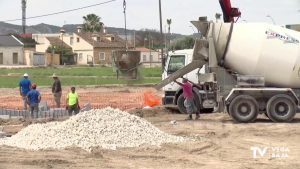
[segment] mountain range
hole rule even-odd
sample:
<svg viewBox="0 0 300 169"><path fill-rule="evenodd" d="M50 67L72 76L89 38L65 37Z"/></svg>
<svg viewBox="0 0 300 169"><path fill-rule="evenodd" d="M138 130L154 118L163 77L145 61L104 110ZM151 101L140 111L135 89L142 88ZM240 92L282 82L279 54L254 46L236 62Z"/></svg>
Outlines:
<svg viewBox="0 0 300 169"><path fill-rule="evenodd" d="M72 33L70 32L76 32L77 30L77 26L81 26L81 24L68 24L61 27L53 25L45 24L46 23L42 23L40 24L29 26L26 27L26 33L38 34L39 33L59 33L62 27L66 32ZM20 25L16 25L3 22L0 22L0 34L4 35L7 34L21 34L22 32L22 26ZM109 33L115 33L121 35L125 34L124 33L124 28L106 27L106 31ZM139 31L146 32L154 32L158 33L158 31L150 30L144 29L146 30L139 30L135 32L141 32ZM177 37L181 37L185 35L177 34L173 34L172 32L172 36ZM129 29L127 33L132 35L135 30L131 30Z"/></svg>
<svg viewBox="0 0 300 169"><path fill-rule="evenodd" d="M80 24L72 24L64 25L63 27L42 23L40 24L29 26L26 27L26 33L30 33L34 34L41 33L59 33L59 32L61 29L62 28L67 32L76 32L77 28L77 26L80 26ZM3 22L0 22L0 34L18 34L22 33L22 26L20 25L16 25ZM111 33L115 33L119 34L125 31L121 28L106 27L107 31Z"/></svg>
<svg viewBox="0 0 300 169"><path fill-rule="evenodd" d="M133 36L135 33L135 42L137 46L146 46L150 47L151 43L152 44L152 48L158 47L161 42L161 36L159 32L160 31L148 29L136 30L129 30L131 29L127 30L128 39L130 43L134 43ZM26 29L26 33L37 34L44 34L59 33L62 28L68 33L76 32L78 26L81 26L81 24L68 24L61 27L58 26L42 23L37 25L27 26ZM0 22L0 35L15 34L22 34L22 26L20 25L16 25L3 22ZM105 29L107 33L111 33L116 34L122 37L123 38L125 38L124 34L125 34L124 28L106 27ZM171 34L165 35L164 39L168 39L174 41L184 38L187 35L175 34L177 33L173 33Z"/></svg>

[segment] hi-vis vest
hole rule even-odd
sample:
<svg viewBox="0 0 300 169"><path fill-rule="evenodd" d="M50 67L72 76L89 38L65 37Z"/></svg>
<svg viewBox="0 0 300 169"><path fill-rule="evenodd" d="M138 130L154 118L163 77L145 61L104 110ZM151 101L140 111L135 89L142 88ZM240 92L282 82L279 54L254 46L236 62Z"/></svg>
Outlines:
<svg viewBox="0 0 300 169"><path fill-rule="evenodd" d="M74 93L70 92L67 96L68 100L68 105L71 106L76 104L77 102L76 103L78 96L76 92Z"/></svg>

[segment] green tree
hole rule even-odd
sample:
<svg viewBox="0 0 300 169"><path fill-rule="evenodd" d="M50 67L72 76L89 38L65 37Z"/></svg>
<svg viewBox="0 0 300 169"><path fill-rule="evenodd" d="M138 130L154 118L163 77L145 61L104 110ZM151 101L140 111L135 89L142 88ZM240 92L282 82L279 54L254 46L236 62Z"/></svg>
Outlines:
<svg viewBox="0 0 300 169"><path fill-rule="evenodd" d="M166 48L170 48L171 40L170 32L170 28L172 21L171 19L167 19L168 29L168 36L167 45L168 47Z"/></svg>
<svg viewBox="0 0 300 169"><path fill-rule="evenodd" d="M194 45L195 41L193 37L185 37L185 38L178 40L174 43L171 46L172 49L177 50L188 49L192 49Z"/></svg>
<svg viewBox="0 0 300 169"><path fill-rule="evenodd" d="M59 54L60 56L60 64L75 64L74 55L75 57L74 53L73 53L71 48L66 48L59 45L60 46L51 45L47 48L46 52L48 53Z"/></svg>
<svg viewBox="0 0 300 169"><path fill-rule="evenodd" d="M62 54L63 52L63 55L73 55L72 49L63 47L61 46L50 45L47 49L46 51L47 53Z"/></svg>
<svg viewBox="0 0 300 169"><path fill-rule="evenodd" d="M88 14L87 16L83 16L84 21L83 24L83 31L88 32L99 32L103 31L104 24L101 21L101 17L98 16L94 14Z"/></svg>

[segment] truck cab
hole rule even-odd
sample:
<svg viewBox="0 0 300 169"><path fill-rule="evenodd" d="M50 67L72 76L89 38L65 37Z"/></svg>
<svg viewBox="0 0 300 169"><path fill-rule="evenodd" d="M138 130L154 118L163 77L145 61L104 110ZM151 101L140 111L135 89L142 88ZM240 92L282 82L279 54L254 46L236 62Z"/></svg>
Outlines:
<svg viewBox="0 0 300 169"><path fill-rule="evenodd" d="M184 67L193 61L193 49L185 49L183 50L171 51L168 56L164 70L162 76L162 80L166 79L169 75ZM168 106L178 106L180 112L184 113L186 108L182 105L184 100L182 94L182 88L177 83L173 82L172 82L163 87L164 95L162 99L162 101L163 105ZM205 65L203 68L199 69L199 68L194 70L189 73L184 75L183 77L194 83L198 83L198 75L200 74L204 74L205 72ZM199 93L199 91L194 91L195 93ZM178 79L178 81L182 80L183 79ZM198 89L193 89L196 90ZM200 106L199 104L198 107Z"/></svg>

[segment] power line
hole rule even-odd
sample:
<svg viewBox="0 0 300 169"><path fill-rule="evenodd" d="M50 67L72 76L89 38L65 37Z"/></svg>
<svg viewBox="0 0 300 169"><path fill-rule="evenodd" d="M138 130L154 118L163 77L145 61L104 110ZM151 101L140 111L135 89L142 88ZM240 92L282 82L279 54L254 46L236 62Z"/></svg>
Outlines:
<svg viewBox="0 0 300 169"><path fill-rule="evenodd" d="M106 4L116 1L118 0L108 0L110 1L106 1L104 2L91 5L78 8L68 10L52 13L46 14L34 16L26 18L27 19L31 19L45 17L54 15L58 15L59 14L71 12L79 10L93 7ZM1 22L10 22L19 21L23 19L11 19L9 20L5 20Z"/></svg>

